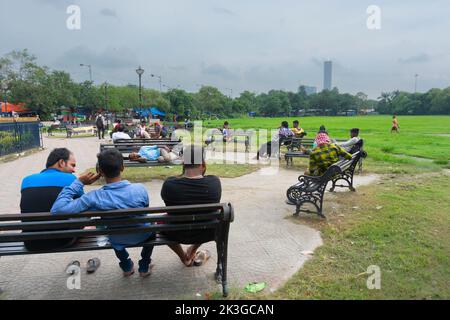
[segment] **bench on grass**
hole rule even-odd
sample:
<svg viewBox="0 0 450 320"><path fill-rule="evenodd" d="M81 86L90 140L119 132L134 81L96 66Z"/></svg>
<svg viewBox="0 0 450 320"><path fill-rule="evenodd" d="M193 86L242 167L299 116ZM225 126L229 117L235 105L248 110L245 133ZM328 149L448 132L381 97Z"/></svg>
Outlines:
<svg viewBox="0 0 450 320"><path fill-rule="evenodd" d="M334 191L336 187L341 187L348 188L352 191L356 191L353 185L353 178L355 169L361 158L366 157L366 153L362 151L358 151L352 155L352 159L349 160L345 159L341 160L330 166L322 176L314 176L302 175L298 177L299 182L289 188L287 192L288 203L296 205L296 211L294 215L298 216L300 212L311 213L315 213L324 218L325 218L322 212L324 194L328 183L331 181L332 185L330 192ZM316 211L312 211L308 209L302 209L303 204L311 204L315 207ZM344 184L336 184L339 182Z"/></svg>
<svg viewBox="0 0 450 320"><path fill-rule="evenodd" d="M217 254L217 266L215 274L216 281L221 282L224 297L228 296L227 277L227 260L229 227L234 218L233 208L231 204L219 203L221 204L210 204L131 209L108 211L85 212L78 214L59 214L55 215L50 213L20 214L12 214L0 215L0 256L11 256L35 254L50 254L66 252L71 252L112 249L107 236L112 235L153 232L157 235L149 241L128 247L139 247L151 245L166 245L174 243L162 234L167 231L180 231L214 229ZM61 239L63 238L77 238L77 242L73 245L65 248L39 251L27 251L23 241ZM143 227L143 223L152 223ZM83 229L90 226L90 229Z"/></svg>
<svg viewBox="0 0 450 320"><path fill-rule="evenodd" d="M140 139L139 138L140 142L127 142L131 140L124 140L119 143L109 144L100 144L100 152L105 151L103 150L114 148L121 152L124 159L124 167L138 167L161 166L166 166L171 163L159 162L156 160L143 163L138 162L129 160L129 154L133 152L138 152L141 147L145 146L149 146L168 147L172 151L181 156L182 150L183 149L181 141L176 141L157 139Z"/></svg>
<svg viewBox="0 0 450 320"><path fill-rule="evenodd" d="M293 138L290 144L286 145L288 150L285 155L286 166L293 166L293 158L309 158L309 152L300 151L302 146L308 150L311 150L313 146L315 139L309 139ZM354 153L357 151L362 150L364 141L361 139L357 146L350 151L350 153ZM361 174L362 170L362 162L360 162L360 166L359 171ZM337 139L336 142L343 142L347 140Z"/></svg>
<svg viewBox="0 0 450 320"><path fill-rule="evenodd" d="M237 143L243 143L245 147L245 152L248 153L250 149L250 138L251 134L243 132L237 131L231 131L231 137L229 141L224 141L223 133L217 129L210 132L206 141L205 142L206 146L212 145L217 142L222 143L223 149L224 151L227 147L227 144L232 143L236 152Z"/></svg>

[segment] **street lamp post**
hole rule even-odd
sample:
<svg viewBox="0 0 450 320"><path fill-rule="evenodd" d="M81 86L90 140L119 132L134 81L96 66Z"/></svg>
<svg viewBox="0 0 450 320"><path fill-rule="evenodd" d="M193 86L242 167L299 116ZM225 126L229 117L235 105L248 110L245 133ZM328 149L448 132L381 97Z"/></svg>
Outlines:
<svg viewBox="0 0 450 320"><path fill-rule="evenodd" d="M417 93L417 84L418 76L420 75L416 74L415 75L415 88L414 93Z"/></svg>
<svg viewBox="0 0 450 320"><path fill-rule="evenodd" d="M93 83L92 73L92 69L91 65L84 64L80 64L81 67L87 67L89 68L90 82Z"/></svg>
<svg viewBox="0 0 450 320"><path fill-rule="evenodd" d="M105 106L106 114L107 126L107 130L109 130L109 122L108 107L108 103L107 88L108 84L105 80L104 87L104 94Z"/></svg>
<svg viewBox="0 0 450 320"><path fill-rule="evenodd" d="M230 95L229 98L232 99L233 94L233 90L231 88L227 88L225 89L230 91Z"/></svg>
<svg viewBox="0 0 450 320"><path fill-rule="evenodd" d="M151 74L151 77L155 77L159 79L160 93L162 90L162 77L154 74Z"/></svg>
<svg viewBox="0 0 450 320"><path fill-rule="evenodd" d="M2 90L4 95L4 107L5 111L3 112L7 113L8 112L7 105L7 97L8 89L9 87L7 82L5 81L3 81L1 87ZM0 110L2 113L3 111L4 110Z"/></svg>
<svg viewBox="0 0 450 320"><path fill-rule="evenodd" d="M142 109L142 84L141 80L142 76L144 73L144 69L140 68L142 67L140 65L138 69L136 69L136 73L138 74L139 78L139 100L140 106Z"/></svg>

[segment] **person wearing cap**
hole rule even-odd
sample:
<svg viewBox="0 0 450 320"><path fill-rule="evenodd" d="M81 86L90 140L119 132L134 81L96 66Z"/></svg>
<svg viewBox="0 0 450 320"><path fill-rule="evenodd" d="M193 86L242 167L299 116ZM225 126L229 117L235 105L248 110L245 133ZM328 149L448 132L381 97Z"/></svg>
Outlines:
<svg viewBox="0 0 450 320"><path fill-rule="evenodd" d="M323 132L319 132L316 137L315 142L318 145L310 152L310 160L309 167L304 174L310 175L317 176L324 174L327 169L333 164L339 161L341 157L350 160L353 156L340 146L332 143L327 133Z"/></svg>
<svg viewBox="0 0 450 320"><path fill-rule="evenodd" d="M359 129L357 128L353 128L350 130L350 134L351 138L348 140L339 144L342 147L348 152L361 140L359 137Z"/></svg>

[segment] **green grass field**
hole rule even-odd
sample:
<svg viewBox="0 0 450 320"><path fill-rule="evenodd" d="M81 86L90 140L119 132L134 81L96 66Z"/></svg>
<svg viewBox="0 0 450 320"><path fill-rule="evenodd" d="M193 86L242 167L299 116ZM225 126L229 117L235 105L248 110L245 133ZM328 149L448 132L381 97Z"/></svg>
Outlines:
<svg viewBox="0 0 450 320"><path fill-rule="evenodd" d="M300 120L300 124L308 133L308 138L314 138L321 124L325 125L332 138L343 139L348 137L350 129L354 127L360 128L360 135L365 141L365 149L368 153L367 165L372 172L387 173L410 173L416 170L423 171L434 171L450 167L450 116L399 116L400 134L390 134L392 117L388 116L359 116L357 117L319 117L275 118L251 118L227 119L233 129L265 129L269 130L279 127L282 120L287 120L291 126L294 119ZM204 121L204 127L220 127L225 120L217 120L213 121Z"/></svg>

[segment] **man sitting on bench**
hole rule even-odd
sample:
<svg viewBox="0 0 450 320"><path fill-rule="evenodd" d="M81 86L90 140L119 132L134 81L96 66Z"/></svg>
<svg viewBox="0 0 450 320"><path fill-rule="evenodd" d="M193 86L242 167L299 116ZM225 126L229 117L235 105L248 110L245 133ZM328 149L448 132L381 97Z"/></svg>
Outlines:
<svg viewBox="0 0 450 320"><path fill-rule="evenodd" d="M359 137L359 129L357 128L352 128L350 131L351 139L348 140L339 144L342 147L348 152L350 152L357 143L361 140Z"/></svg>
<svg viewBox="0 0 450 320"><path fill-rule="evenodd" d="M305 175L320 176L332 165L340 160L339 156L349 160L352 159L352 155L347 152L341 147L337 145L332 143L328 135L324 132L319 132L316 137L315 142L318 145L311 151L309 168L306 170Z"/></svg>
<svg viewBox="0 0 450 320"><path fill-rule="evenodd" d="M86 211L101 211L132 208L143 208L149 206L149 198L146 188L141 184L132 184L126 180L122 180L121 175L124 169L122 153L115 149L107 149L97 155L98 161L98 173L95 174L90 172L83 174L69 186L64 188L59 195L55 203L51 209L51 212L56 214L61 213L80 213ZM126 247L144 242L154 236L154 233L146 233L119 235L113 235L109 236L109 240L120 262L119 264L125 277L131 276L134 272L134 263L129 257ZM144 246L141 253L142 258L139 262L139 272L141 277L146 277L150 275L150 271L151 255L153 250L153 246ZM87 194L83 194L84 185L89 185L98 180L102 175L105 179L106 185L100 189L91 191Z"/></svg>
<svg viewBox="0 0 450 320"><path fill-rule="evenodd" d="M57 148L52 151L47 158L46 169L39 173L28 176L23 179L21 189L21 198L20 205L21 213L30 213L49 212L60 192L65 186L69 186L77 178L73 175L76 167L76 160L73 153L65 148ZM69 239L35 240L25 241L24 245L28 250L33 251L61 248L72 244L76 240L70 237Z"/></svg>
<svg viewBox="0 0 450 320"><path fill-rule="evenodd" d="M221 182L217 176L206 176L206 165L204 156L204 149L199 146L192 145L185 148L183 154L184 160L183 169L183 173L181 177L170 177L166 179L162 187L161 196L167 206L219 203L221 198ZM211 254L207 251L196 251L204 243L215 240L214 229L206 229L204 230L178 231L166 232L166 235L178 244L170 245L170 248L177 254L180 259L186 266L190 266L194 265L198 266L204 264L209 258ZM185 252L180 244L187 244L191 245Z"/></svg>

